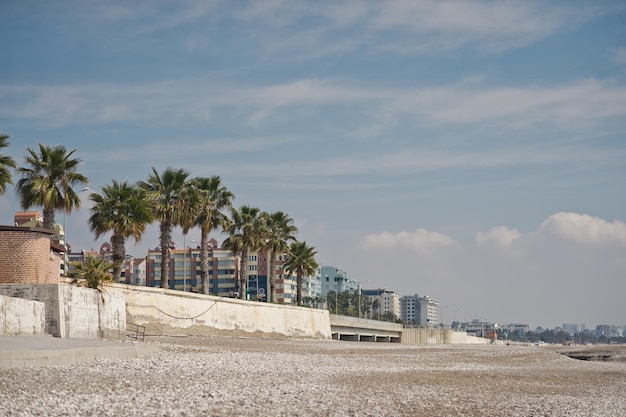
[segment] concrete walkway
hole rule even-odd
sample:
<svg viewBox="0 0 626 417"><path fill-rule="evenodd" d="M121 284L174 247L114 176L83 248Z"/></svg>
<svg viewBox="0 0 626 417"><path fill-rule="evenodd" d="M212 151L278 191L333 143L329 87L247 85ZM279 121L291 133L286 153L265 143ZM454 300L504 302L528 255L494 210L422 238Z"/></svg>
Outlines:
<svg viewBox="0 0 626 417"><path fill-rule="evenodd" d="M146 354L161 351L160 346L153 344L141 342L92 339L80 339L58 338L50 336L0 336L0 368L7 368L71 364L89 361L100 358L137 357Z"/></svg>

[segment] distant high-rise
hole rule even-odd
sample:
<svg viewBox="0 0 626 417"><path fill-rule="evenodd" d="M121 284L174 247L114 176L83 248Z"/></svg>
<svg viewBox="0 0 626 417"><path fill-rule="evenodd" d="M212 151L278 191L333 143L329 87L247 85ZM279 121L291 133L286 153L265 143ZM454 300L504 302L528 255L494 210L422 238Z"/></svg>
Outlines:
<svg viewBox="0 0 626 417"><path fill-rule="evenodd" d="M414 295L410 295L404 296L400 298L400 317L405 325L417 325L419 322L419 298L418 293Z"/></svg>
<svg viewBox="0 0 626 417"><path fill-rule="evenodd" d="M419 308L418 325L425 327L435 328L439 326L438 315L438 302L434 301L429 296L426 296L418 298Z"/></svg>

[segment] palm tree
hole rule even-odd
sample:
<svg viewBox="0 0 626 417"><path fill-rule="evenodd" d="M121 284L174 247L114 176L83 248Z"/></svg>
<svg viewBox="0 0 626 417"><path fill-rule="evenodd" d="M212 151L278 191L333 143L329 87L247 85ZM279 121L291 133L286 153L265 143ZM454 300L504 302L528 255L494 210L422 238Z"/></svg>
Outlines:
<svg viewBox="0 0 626 417"><path fill-rule="evenodd" d="M315 256L317 253L314 248L307 245L305 241L301 242L296 241L290 244L288 256L284 264L284 268L291 273L296 275L297 281L297 304L298 306L302 305L302 289L304 276L309 276L314 274L319 266L315 260Z"/></svg>
<svg viewBox="0 0 626 417"><path fill-rule="evenodd" d="M227 230L230 224L230 220L223 210L228 209L232 209L232 201L235 195L222 185L219 175L206 178L194 178L191 182L197 197L196 201L195 216L191 219L192 223L184 227L184 233L187 233L190 226L199 226L201 233L200 252L201 274L201 293L208 294L208 253L209 249L208 240L208 236L211 231L216 229ZM217 295L218 282L218 278L215 277L213 285L213 290Z"/></svg>
<svg viewBox="0 0 626 417"><path fill-rule="evenodd" d="M132 236L136 242L140 241L146 227L152 220L152 212L148 201L145 197L145 191L141 190L134 186L128 185L127 181L120 183L112 179L112 184L102 187L102 194L90 193L90 199L95 203L91 210L91 215L88 222L91 230L98 237L112 230L111 240L113 259L113 280L119 282L121 274L121 267L126 255L125 246L126 239Z"/></svg>
<svg viewBox="0 0 626 417"><path fill-rule="evenodd" d="M273 302L275 298L275 283L276 261L277 254L286 252L289 248L289 241L296 241L295 234L299 231L294 224L293 219L281 211L270 213L262 213L265 220L267 233L263 247L269 252L270 260L268 275L268 285L269 287L268 302Z"/></svg>
<svg viewBox="0 0 626 417"><path fill-rule="evenodd" d="M80 261L72 262L72 266L74 266L75 270L73 274L77 279L85 279L87 287L96 289L103 283L111 280L111 276L109 272L113 264L102 258L98 258L90 256L80 263Z"/></svg>
<svg viewBox="0 0 626 417"><path fill-rule="evenodd" d="M27 148L28 156L24 158L28 166L17 168L22 177L17 183L16 190L20 196L21 206L25 209L35 206L43 206L43 227L53 229L55 222L55 210L61 210L66 213L70 213L74 209L80 208L80 199L72 187L78 184L86 185L89 179L76 171L82 160L78 158L71 159L76 149L68 153L65 147L61 145L53 147L39 143L39 154L32 148Z"/></svg>
<svg viewBox="0 0 626 417"><path fill-rule="evenodd" d="M15 169L17 165L12 157L0 154L0 196L6 192L6 184L13 184L12 179L10 168ZM9 144L8 140L9 136L4 134L0 134L0 149L7 147Z"/></svg>
<svg viewBox="0 0 626 417"><path fill-rule="evenodd" d="M250 251L257 250L263 246L264 240L264 224L263 219L260 215L260 209L255 207L244 205L239 210L235 209L231 209L231 223L228 229L229 236L223 243L224 247L231 250L234 254L240 256L239 277L239 298L245 299L248 275L248 255Z"/></svg>
<svg viewBox="0 0 626 417"><path fill-rule="evenodd" d="M161 175L152 166L152 173L147 180L139 182L139 188L146 192L146 197L152 207L152 214L154 219L160 222L161 272L161 288L168 288L170 260L172 239L171 235L174 226L188 223L188 219L191 215L190 211L194 196L188 181L190 173L183 169L175 170L171 168L165 169Z"/></svg>

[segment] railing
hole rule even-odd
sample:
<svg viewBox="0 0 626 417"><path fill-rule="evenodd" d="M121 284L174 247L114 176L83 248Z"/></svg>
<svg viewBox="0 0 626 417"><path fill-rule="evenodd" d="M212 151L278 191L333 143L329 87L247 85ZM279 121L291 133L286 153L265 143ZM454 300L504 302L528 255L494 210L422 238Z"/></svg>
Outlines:
<svg viewBox="0 0 626 417"><path fill-rule="evenodd" d="M126 324L127 328L127 332L130 332L126 336L132 339L144 341L145 335L145 326L140 325L133 323L127 322Z"/></svg>

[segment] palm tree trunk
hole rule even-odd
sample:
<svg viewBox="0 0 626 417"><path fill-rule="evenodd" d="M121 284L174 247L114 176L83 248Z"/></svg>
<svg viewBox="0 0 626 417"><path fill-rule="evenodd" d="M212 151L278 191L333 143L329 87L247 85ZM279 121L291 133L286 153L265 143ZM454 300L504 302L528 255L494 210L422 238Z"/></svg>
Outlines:
<svg viewBox="0 0 626 417"><path fill-rule="evenodd" d="M208 247L207 238L208 233L206 228L202 226L201 231L201 250L200 254L201 270L201 294L208 294L208 281L207 283L208 275ZM214 283L214 293L217 284L217 280Z"/></svg>
<svg viewBox="0 0 626 417"><path fill-rule="evenodd" d="M165 221L160 224L160 233L161 255L161 283L160 287L167 289L168 287L168 283L170 264L170 256L171 252L170 248L171 240L171 224L167 221Z"/></svg>
<svg viewBox="0 0 626 417"><path fill-rule="evenodd" d="M300 306L302 305L302 293L303 277L302 273L297 273L296 277L297 279L297 305Z"/></svg>
<svg viewBox="0 0 626 417"><path fill-rule="evenodd" d="M113 282L117 283L120 282L121 276L122 264L125 259L125 245L123 236L113 235L111 239L112 249L113 271Z"/></svg>
<svg viewBox="0 0 626 417"><path fill-rule="evenodd" d="M247 282L248 268L248 250L243 250L241 253L240 267L239 276L239 292L240 290L239 297L241 299L246 299Z"/></svg>
<svg viewBox="0 0 626 417"><path fill-rule="evenodd" d="M54 208L46 207L44 207L43 212L43 228L49 229L53 229L54 228L55 220L55 213ZM63 233L66 233L65 229Z"/></svg>

